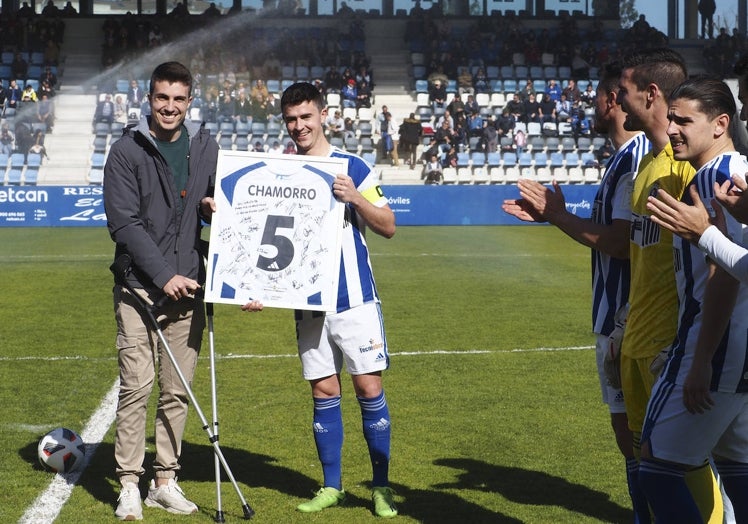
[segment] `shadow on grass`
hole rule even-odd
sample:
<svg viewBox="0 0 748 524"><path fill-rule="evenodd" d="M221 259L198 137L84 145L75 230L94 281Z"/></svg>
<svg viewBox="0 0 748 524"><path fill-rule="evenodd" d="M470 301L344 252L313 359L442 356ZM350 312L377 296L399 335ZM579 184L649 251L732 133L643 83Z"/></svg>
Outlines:
<svg viewBox="0 0 748 524"><path fill-rule="evenodd" d="M611 501L606 493L596 491L586 486L572 483L563 478L553 476L541 471L533 471L511 467L499 466L472 459L458 458L437 459L434 464L464 471L458 477L458 482L434 485L439 489L469 489L500 494L512 502L533 506L545 505L562 507L570 511L576 512L604 522L630 522L633 518L633 512Z"/></svg>
<svg viewBox="0 0 748 524"><path fill-rule="evenodd" d="M295 471L278 465L273 457L249 452L245 450L220 446L221 450L248 504L252 506L251 497L242 486L259 487L275 490L293 497L307 498L319 488L319 480L310 478ZM80 477L77 484L103 503L115 506L119 493L118 481L115 474L114 447L112 443L103 443L98 446L85 471ZM213 445L208 444L197 444L185 441L182 447L182 475L192 482L202 482L215 483L214 455ZM234 503L236 492L222 468L222 488L225 496L231 498L231 507L224 503L224 510L227 515L242 517L240 505ZM19 454L23 459L33 464L35 468L42 469L37 457L37 442L32 442L20 449ZM149 468L154 459L154 453L147 453L144 462L146 473L144 477L149 479L153 476ZM349 505L368 504L368 501L360 501L349 496ZM146 483L141 480L140 485L142 499L147 495ZM201 508L202 513L208 513L216 508ZM153 449L153 438L148 438L149 448Z"/></svg>

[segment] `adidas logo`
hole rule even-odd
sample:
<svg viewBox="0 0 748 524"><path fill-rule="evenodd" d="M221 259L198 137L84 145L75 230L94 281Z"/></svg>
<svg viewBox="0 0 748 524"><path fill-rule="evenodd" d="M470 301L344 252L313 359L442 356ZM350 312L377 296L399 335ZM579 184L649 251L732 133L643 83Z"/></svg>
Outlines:
<svg viewBox="0 0 748 524"><path fill-rule="evenodd" d="M313 429L315 433L325 433L329 431L323 426L322 425L322 424L317 422L313 424Z"/></svg>
<svg viewBox="0 0 748 524"><path fill-rule="evenodd" d="M378 353L375 359L375 362L379 362L380 361L385 360L385 357L383 353Z"/></svg>
<svg viewBox="0 0 748 524"><path fill-rule="evenodd" d="M382 417L379 421L369 426L370 429L374 429L376 431L385 431L390 428L390 423L387 419L383 418Z"/></svg>
<svg viewBox="0 0 748 524"><path fill-rule="evenodd" d="M279 267L276 261L275 261L267 267L267 269L272 270L278 270L279 268Z"/></svg>

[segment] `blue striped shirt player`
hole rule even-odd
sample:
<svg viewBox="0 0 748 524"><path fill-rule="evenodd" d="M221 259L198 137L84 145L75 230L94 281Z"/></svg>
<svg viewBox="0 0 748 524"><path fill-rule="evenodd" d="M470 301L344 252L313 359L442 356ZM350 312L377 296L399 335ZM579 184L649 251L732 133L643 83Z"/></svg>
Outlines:
<svg viewBox="0 0 748 524"><path fill-rule="evenodd" d="M640 161L650 149L651 144L642 132L635 136L622 145L608 163L595 198L591 219L594 223L609 225L616 219L630 220L631 210L631 185ZM592 313L593 333L609 336L615 327L614 314L627 302L630 282L630 265L628 260L613 257L599 250L593 249L591 253L592 263L592 280L593 298Z"/></svg>

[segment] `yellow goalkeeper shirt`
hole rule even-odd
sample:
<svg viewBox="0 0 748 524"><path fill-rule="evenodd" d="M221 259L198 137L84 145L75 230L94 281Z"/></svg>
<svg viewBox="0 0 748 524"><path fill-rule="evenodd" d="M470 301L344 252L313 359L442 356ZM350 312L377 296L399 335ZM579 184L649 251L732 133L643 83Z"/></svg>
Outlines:
<svg viewBox="0 0 748 524"><path fill-rule="evenodd" d="M670 143L655 157L651 151L642 160L633 184L630 247L631 281L629 299L630 308L621 351L630 359L640 359L654 356L663 349L669 348L675 337L677 326L678 302L674 270L672 233L651 221L646 205L648 196L655 195L658 189L663 189L678 200L696 172L688 162L675 160Z"/></svg>

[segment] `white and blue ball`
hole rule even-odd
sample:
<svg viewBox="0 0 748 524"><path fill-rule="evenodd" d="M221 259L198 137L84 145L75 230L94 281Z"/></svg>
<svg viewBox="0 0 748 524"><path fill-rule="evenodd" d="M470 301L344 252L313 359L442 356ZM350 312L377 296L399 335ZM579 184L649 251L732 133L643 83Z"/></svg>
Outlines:
<svg viewBox="0 0 748 524"><path fill-rule="evenodd" d="M59 427L52 430L42 437L38 445L38 456L40 464L46 469L59 473L68 473L73 471L80 467L85 456L85 445L81 437L74 431L67 428Z"/></svg>

